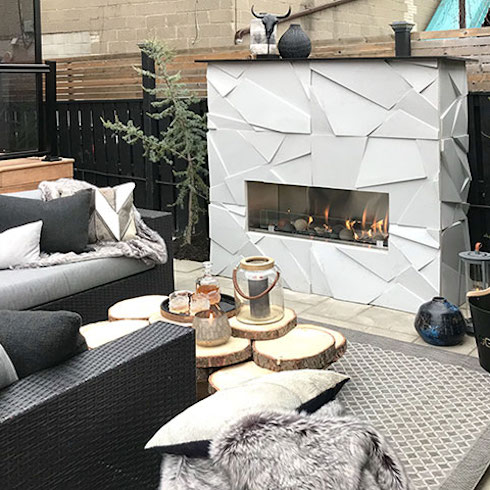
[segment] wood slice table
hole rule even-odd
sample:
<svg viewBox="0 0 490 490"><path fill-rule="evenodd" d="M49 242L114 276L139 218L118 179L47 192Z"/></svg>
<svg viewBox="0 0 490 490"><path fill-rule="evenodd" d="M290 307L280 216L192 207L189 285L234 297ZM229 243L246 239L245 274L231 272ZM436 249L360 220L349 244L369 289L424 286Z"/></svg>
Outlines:
<svg viewBox="0 0 490 490"><path fill-rule="evenodd" d="M248 324L238 321L236 317L230 318L230 324L232 331L232 335L235 337L254 340L270 340L279 338L287 334L297 325L297 318L296 314L292 309L286 308L284 312L284 317L279 321L273 323L261 325L253 324Z"/></svg>
<svg viewBox="0 0 490 490"><path fill-rule="evenodd" d="M265 341L256 341L253 345L253 359L256 364L261 367L273 371L280 371L300 369L324 369L334 361L336 355L335 338L323 328L311 325L300 325L284 336L275 340Z"/></svg>
<svg viewBox="0 0 490 490"><path fill-rule="evenodd" d="M212 373L209 377L210 393L237 386L251 380L273 373L273 371L266 369L260 367L252 361L249 361L221 369Z"/></svg>
<svg viewBox="0 0 490 490"><path fill-rule="evenodd" d="M163 300L167 299L167 296L157 295L149 295L145 296L137 297L121 301L109 308L108 313L108 317L109 321L126 320L148 320L153 315L160 312L160 306Z"/></svg>
<svg viewBox="0 0 490 490"><path fill-rule="evenodd" d="M249 360L252 356L251 342L249 340L231 337L227 343L213 347L203 347L196 344L196 367L200 368L223 367Z"/></svg>
<svg viewBox="0 0 490 490"><path fill-rule="evenodd" d="M142 328L150 323L146 320L121 320L119 321L103 321L85 325L80 328L80 332L85 338L87 344L90 349L95 348L129 334Z"/></svg>

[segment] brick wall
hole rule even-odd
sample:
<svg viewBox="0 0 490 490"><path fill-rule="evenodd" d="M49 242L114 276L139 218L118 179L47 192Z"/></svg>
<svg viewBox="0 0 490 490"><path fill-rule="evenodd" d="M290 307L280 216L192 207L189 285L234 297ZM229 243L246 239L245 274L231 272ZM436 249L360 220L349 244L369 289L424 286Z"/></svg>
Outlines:
<svg viewBox="0 0 490 490"><path fill-rule="evenodd" d="M291 4L293 13L326 3L326 0L82 0L42 0L43 38L45 57L58 58L80 55L130 53L135 52L137 43L154 36L164 39L178 49L225 47L233 45L234 34L238 29L248 26L251 18L250 7L254 3L257 11L269 11L283 14ZM440 0L357 0L298 20L313 39L339 39L347 37L381 35L390 33L389 23L394 20L406 19L415 22L419 30L425 29ZM289 26L285 23L279 27L279 35ZM246 36L243 44L248 44L249 40Z"/></svg>

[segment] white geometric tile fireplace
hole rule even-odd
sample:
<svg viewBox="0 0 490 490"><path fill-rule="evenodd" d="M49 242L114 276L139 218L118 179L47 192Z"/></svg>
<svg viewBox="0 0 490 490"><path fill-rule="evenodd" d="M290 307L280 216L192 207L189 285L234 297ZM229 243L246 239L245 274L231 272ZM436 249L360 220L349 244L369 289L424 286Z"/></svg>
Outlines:
<svg viewBox="0 0 490 490"><path fill-rule="evenodd" d="M210 217L211 257L216 273L228 276L241 257L252 255L270 255L277 259L286 286L292 290L413 312L424 302L437 295L443 295L453 302L457 302L458 252L469 247L466 204L471 178L466 154L468 149L466 96L467 92L465 61L449 58L380 59L349 59L294 61L221 61L208 64L208 145L210 176Z"/></svg>

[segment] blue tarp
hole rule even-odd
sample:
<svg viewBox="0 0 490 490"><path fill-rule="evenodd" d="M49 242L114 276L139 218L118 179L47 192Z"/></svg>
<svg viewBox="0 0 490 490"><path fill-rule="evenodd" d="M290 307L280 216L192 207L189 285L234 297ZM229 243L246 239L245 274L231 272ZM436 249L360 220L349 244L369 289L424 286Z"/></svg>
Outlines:
<svg viewBox="0 0 490 490"><path fill-rule="evenodd" d="M459 29L459 0L442 0L426 30L431 31ZM486 15L490 8L490 0L466 0L466 28L473 28L481 27L484 21Z"/></svg>

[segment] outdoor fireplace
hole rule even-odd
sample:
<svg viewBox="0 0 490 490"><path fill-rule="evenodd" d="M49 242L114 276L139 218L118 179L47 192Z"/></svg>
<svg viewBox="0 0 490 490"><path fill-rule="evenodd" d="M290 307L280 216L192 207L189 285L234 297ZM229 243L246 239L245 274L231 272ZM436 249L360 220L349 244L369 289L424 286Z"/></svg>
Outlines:
<svg viewBox="0 0 490 490"><path fill-rule="evenodd" d="M368 192L327 188L247 181L248 229L253 231L319 240L323 240L383 248L388 246L389 206L387 193Z"/></svg>
<svg viewBox="0 0 490 490"><path fill-rule="evenodd" d="M241 258L259 255L275 257L285 287L300 292L318 294L337 299L413 312L435 296L443 296L454 303L458 301L458 252L469 249L466 205L471 179L467 157L467 75L464 60L444 57L413 57L409 58L275 60L215 60L208 63L208 146L210 181L210 222L211 256L215 273L230 277Z"/></svg>

